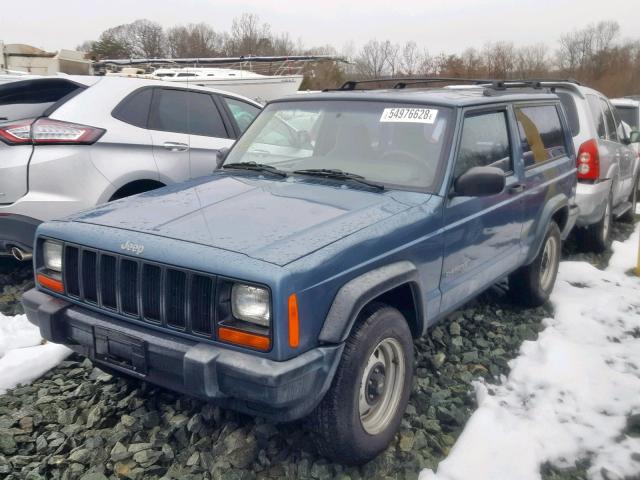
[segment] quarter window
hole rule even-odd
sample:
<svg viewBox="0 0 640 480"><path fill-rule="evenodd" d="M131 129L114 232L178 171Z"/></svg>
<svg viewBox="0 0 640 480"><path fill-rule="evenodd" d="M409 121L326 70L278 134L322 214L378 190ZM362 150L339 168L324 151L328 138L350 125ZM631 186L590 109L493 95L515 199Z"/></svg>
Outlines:
<svg viewBox="0 0 640 480"><path fill-rule="evenodd" d="M466 117L464 121L461 143L454 173L455 178L476 166L493 166L501 169L506 173L513 170L506 116L506 112L490 112Z"/></svg>
<svg viewBox="0 0 640 480"><path fill-rule="evenodd" d="M222 119L210 94L169 89L157 89L149 123L149 129L205 136L229 138Z"/></svg>
<svg viewBox="0 0 640 480"><path fill-rule="evenodd" d="M552 105L517 107L515 111L525 167L545 162L551 159L562 156L567 154L561 123L556 106Z"/></svg>
<svg viewBox="0 0 640 480"><path fill-rule="evenodd" d="M150 88L145 88L134 93L127 97L113 112L113 117L129 124L143 128L146 128L149 114L153 90Z"/></svg>

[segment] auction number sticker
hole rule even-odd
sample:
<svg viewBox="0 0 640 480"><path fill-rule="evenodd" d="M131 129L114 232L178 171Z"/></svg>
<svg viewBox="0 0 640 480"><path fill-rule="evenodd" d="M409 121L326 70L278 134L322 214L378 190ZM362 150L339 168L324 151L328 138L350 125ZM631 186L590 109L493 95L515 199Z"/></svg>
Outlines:
<svg viewBox="0 0 640 480"><path fill-rule="evenodd" d="M393 108L385 108L380 118L380 122L420 123L433 124L435 121L439 110L423 108L413 108L395 107Z"/></svg>

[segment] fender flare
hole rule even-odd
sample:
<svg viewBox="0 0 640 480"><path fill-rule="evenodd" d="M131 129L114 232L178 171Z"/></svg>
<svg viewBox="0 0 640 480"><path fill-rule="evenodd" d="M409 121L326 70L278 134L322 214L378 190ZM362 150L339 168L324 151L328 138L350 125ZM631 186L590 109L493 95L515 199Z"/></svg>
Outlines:
<svg viewBox="0 0 640 480"><path fill-rule="evenodd" d="M564 208L569 209L569 200L567 196L563 194L558 194L547 201L547 202L542 212L534 234L534 238L530 250L524 263L526 265L530 264L537 256L542 245L549 225L554 215L560 210Z"/></svg>
<svg viewBox="0 0 640 480"><path fill-rule="evenodd" d="M399 286L410 283L417 309L418 321L423 318L419 289L418 272L417 268L411 261L400 261L371 270L349 281L340 288L333 301L319 336L319 340L324 343L340 343L346 340L361 310L373 299Z"/></svg>

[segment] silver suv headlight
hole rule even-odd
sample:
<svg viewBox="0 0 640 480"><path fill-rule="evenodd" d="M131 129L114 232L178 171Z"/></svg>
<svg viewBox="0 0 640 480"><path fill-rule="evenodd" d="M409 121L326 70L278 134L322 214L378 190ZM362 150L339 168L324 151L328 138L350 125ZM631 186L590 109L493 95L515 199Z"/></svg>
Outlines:
<svg viewBox="0 0 640 480"><path fill-rule="evenodd" d="M43 255L44 265L46 269L56 272L62 272L62 245L61 243L49 240L46 240L43 244Z"/></svg>
<svg viewBox="0 0 640 480"><path fill-rule="evenodd" d="M232 286L231 299L232 314L236 319L255 324L264 327L269 328L271 319L270 304L270 296L269 291L264 288L237 283Z"/></svg>

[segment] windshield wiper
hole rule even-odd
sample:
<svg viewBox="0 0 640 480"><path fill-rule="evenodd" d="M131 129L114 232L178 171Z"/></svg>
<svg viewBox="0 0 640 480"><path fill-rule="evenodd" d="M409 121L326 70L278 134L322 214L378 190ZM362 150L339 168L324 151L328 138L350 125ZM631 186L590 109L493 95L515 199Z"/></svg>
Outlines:
<svg viewBox="0 0 640 480"><path fill-rule="evenodd" d="M367 180L366 178L360 175L336 169L302 169L300 170L295 170L291 173L303 175L318 176L326 178L350 180L381 190L385 189L384 185L379 183Z"/></svg>
<svg viewBox="0 0 640 480"><path fill-rule="evenodd" d="M225 164L221 167L224 169L241 169L248 170L265 172L269 173L283 177L287 177L288 173L273 166L254 162L255 161L249 162L242 162L227 164Z"/></svg>

